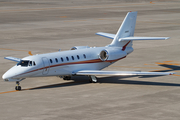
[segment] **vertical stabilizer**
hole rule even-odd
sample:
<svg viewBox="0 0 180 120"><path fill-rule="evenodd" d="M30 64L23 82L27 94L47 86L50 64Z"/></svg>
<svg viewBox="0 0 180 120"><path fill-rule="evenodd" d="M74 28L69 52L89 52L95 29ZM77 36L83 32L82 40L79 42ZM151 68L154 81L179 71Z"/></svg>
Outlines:
<svg viewBox="0 0 180 120"><path fill-rule="evenodd" d="M132 46L132 41L128 42L130 41L119 41L119 39L127 37L133 37L134 35L135 26L136 24L137 12L128 12L118 31L115 36L111 44L109 45L112 46L123 47L125 45L129 42L128 46L126 47Z"/></svg>

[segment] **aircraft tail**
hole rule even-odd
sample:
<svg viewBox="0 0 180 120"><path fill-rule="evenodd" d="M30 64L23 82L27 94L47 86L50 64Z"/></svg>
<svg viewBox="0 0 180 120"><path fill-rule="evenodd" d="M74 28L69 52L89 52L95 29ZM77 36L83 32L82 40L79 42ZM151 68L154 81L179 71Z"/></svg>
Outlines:
<svg viewBox="0 0 180 120"><path fill-rule="evenodd" d="M125 18L124 19L124 20L121 25L113 40L111 44L110 45L110 46L125 47L123 46L127 47L131 47L132 45L132 41L122 41L119 39L127 37L133 37L134 35L135 26L136 24L137 12L128 12Z"/></svg>
<svg viewBox="0 0 180 120"><path fill-rule="evenodd" d="M113 39L112 43L107 47L120 47L122 50L127 52L128 53L132 52L133 51L132 44L133 46L132 41L143 40L165 40L170 38L168 37L134 37L134 32L136 23L137 13L138 12L128 12L121 25L117 33L116 34L106 33L101 32L95 33L98 35L112 39Z"/></svg>

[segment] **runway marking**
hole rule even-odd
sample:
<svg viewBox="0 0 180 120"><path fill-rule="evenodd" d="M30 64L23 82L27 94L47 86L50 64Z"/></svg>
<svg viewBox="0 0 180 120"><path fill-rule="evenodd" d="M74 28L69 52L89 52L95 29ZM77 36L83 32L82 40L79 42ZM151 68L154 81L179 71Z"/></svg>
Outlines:
<svg viewBox="0 0 180 120"><path fill-rule="evenodd" d="M12 91L0 92L0 94L3 94L16 92L21 92L17 90L13 90L15 91ZM36 88L32 88L22 89L21 91L31 90L39 87L34 87Z"/></svg>
<svg viewBox="0 0 180 120"><path fill-rule="evenodd" d="M67 18L67 16L60 16L60 18Z"/></svg>
<svg viewBox="0 0 180 120"><path fill-rule="evenodd" d="M163 61L166 62L173 62L180 63L180 61Z"/></svg>
<svg viewBox="0 0 180 120"><path fill-rule="evenodd" d="M13 49L1 48L0 47L1 50L5 50L16 51L21 51L28 52L29 55L34 55L30 52L32 51L23 50Z"/></svg>
<svg viewBox="0 0 180 120"><path fill-rule="evenodd" d="M165 68L167 69L162 69L150 71L148 72L158 72L167 70L171 70L171 68Z"/></svg>
<svg viewBox="0 0 180 120"><path fill-rule="evenodd" d="M180 70L179 70L176 68L180 68L180 66L177 65L180 65L180 64L177 63L178 62L180 62L180 61L165 61L162 63L156 62L156 64L161 65L167 65L178 66L176 67L168 68L160 70L149 71L152 72L157 72L169 70L175 71L175 73L180 72ZM180 77L180 75L174 74L173 75L173 76L177 76ZM177 69L177 70L176 72L175 69ZM173 63L173 62L177 62L175 63Z"/></svg>
<svg viewBox="0 0 180 120"><path fill-rule="evenodd" d="M165 65L180 65L180 64L174 63L167 63L169 64L165 63L162 63L156 62L156 64Z"/></svg>
<svg viewBox="0 0 180 120"><path fill-rule="evenodd" d="M0 92L0 94L10 93L17 92L19 92L15 90L13 91Z"/></svg>
<svg viewBox="0 0 180 120"><path fill-rule="evenodd" d="M150 1L151 4L156 4L152 1Z"/></svg>
<svg viewBox="0 0 180 120"><path fill-rule="evenodd" d="M24 50L13 49L1 48L0 48L1 50L5 50L18 51L23 51L28 52L30 51Z"/></svg>
<svg viewBox="0 0 180 120"><path fill-rule="evenodd" d="M172 75L177 76L179 76L180 78L180 75L174 74Z"/></svg>

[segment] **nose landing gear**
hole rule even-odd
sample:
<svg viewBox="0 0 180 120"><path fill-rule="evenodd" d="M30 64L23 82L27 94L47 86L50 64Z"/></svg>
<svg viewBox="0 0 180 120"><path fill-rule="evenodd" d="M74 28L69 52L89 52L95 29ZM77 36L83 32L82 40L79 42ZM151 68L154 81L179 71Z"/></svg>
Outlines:
<svg viewBox="0 0 180 120"><path fill-rule="evenodd" d="M21 86L18 85L20 84L19 81L16 81L16 85L15 90L16 90L20 91L21 90Z"/></svg>

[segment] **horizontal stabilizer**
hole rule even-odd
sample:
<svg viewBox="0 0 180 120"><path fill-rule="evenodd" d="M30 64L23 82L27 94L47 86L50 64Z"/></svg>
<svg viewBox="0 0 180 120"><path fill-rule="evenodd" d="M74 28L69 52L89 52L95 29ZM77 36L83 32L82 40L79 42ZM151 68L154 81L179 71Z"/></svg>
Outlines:
<svg viewBox="0 0 180 120"><path fill-rule="evenodd" d="M137 40L166 40L170 38L171 37L127 37L123 38L120 38L119 41L125 41L134 40L132 41Z"/></svg>
<svg viewBox="0 0 180 120"><path fill-rule="evenodd" d="M126 37L124 38L120 38L119 41L125 41L134 40L132 41L137 40L166 40L170 38L171 37ZM99 33L96 33L96 35L99 35L107 38L114 39L115 35L115 34L101 32L97 32Z"/></svg>
<svg viewBox="0 0 180 120"><path fill-rule="evenodd" d="M4 59L10 60L13 61L18 62L22 59L19 58L11 57L4 57Z"/></svg>
<svg viewBox="0 0 180 120"><path fill-rule="evenodd" d="M95 34L98 35L108 38L113 39L114 39L115 35L115 34L106 33L102 32L99 32Z"/></svg>
<svg viewBox="0 0 180 120"><path fill-rule="evenodd" d="M93 70L81 70L83 71L79 71L75 74L78 75L93 75L97 76L95 75L102 76L126 76L141 75L171 75L175 73L171 72L143 72L129 71L107 71Z"/></svg>

